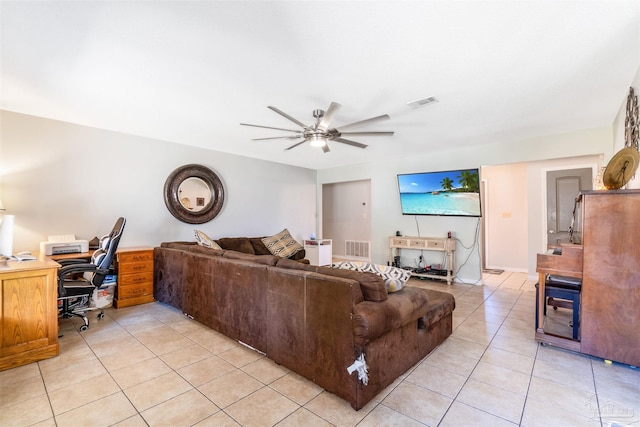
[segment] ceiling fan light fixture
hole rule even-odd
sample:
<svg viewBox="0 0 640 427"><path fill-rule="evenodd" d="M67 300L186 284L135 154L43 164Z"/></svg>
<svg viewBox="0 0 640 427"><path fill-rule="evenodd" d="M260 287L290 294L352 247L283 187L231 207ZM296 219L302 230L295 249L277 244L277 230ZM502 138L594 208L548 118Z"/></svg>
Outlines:
<svg viewBox="0 0 640 427"><path fill-rule="evenodd" d="M313 147L323 147L327 145L327 139L326 137L322 135L317 134L315 135L310 136L310 145Z"/></svg>

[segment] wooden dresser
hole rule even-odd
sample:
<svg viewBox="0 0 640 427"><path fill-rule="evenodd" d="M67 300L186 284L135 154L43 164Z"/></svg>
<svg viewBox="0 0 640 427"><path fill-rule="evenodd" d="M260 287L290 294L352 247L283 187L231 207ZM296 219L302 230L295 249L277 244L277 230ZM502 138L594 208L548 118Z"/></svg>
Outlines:
<svg viewBox="0 0 640 427"><path fill-rule="evenodd" d="M41 255L36 261L0 261L0 371L59 355L57 305L57 272L59 264Z"/></svg>
<svg viewBox="0 0 640 427"><path fill-rule="evenodd" d="M583 245L563 245L563 255L548 255L538 254L537 270L540 274L539 283L544 283L544 277L546 273L582 278L580 317L580 340L572 340L550 334L544 330L544 319L541 313L538 314L537 340L598 357L635 366L640 366L640 226L640 190L582 191ZM544 305L544 297L539 295L539 307Z"/></svg>
<svg viewBox="0 0 640 427"><path fill-rule="evenodd" d="M153 293L154 255L153 248L145 247L136 247L134 248L122 248L117 250L115 267L117 275L117 284L114 301L114 307L119 308L146 303L154 301Z"/></svg>

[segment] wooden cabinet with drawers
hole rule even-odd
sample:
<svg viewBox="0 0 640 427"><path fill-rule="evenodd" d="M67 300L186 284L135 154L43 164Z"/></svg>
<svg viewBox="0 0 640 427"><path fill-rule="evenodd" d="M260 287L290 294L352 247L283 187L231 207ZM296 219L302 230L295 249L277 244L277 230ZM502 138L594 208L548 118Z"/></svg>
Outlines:
<svg viewBox="0 0 640 427"><path fill-rule="evenodd" d="M154 301L153 292L153 282L154 266L153 259L154 255L153 248L141 247L136 248L122 248L117 250L116 257L117 287L115 292L114 307L119 308L146 303Z"/></svg>

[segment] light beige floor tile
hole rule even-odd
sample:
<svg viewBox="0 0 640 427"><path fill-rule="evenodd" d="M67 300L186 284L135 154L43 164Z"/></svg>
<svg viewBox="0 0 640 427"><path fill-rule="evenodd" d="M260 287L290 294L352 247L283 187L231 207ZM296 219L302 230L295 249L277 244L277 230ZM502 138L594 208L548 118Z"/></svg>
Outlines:
<svg viewBox="0 0 640 427"><path fill-rule="evenodd" d="M483 355L481 361L516 371L528 375L532 374L535 358L515 353L490 346Z"/></svg>
<svg viewBox="0 0 640 427"><path fill-rule="evenodd" d="M305 408L336 426L355 426L379 403L375 402L370 402L358 411L354 411L349 403L328 392L324 391L304 406Z"/></svg>
<svg viewBox="0 0 640 427"><path fill-rule="evenodd" d="M193 344L191 340L165 325L161 324L162 326L142 331L135 334L136 338L155 354L160 355L184 348Z"/></svg>
<svg viewBox="0 0 640 427"><path fill-rule="evenodd" d="M192 345L163 354L160 357L165 363L173 369L178 369L189 365L212 356L212 353L198 344L192 344Z"/></svg>
<svg viewBox="0 0 640 427"><path fill-rule="evenodd" d="M0 388L0 408L2 408L19 403L19 402L46 394L46 390L42 378L29 376L27 379L23 380L16 378L15 382L4 385Z"/></svg>
<svg viewBox="0 0 640 427"><path fill-rule="evenodd" d="M39 367L37 363L30 363L32 364L25 365L2 371L0 371L0 389L13 385L16 381L24 381L29 379L40 378L40 371Z"/></svg>
<svg viewBox="0 0 640 427"><path fill-rule="evenodd" d="M590 365L585 366L580 364L577 358L575 366L570 366L541 360L537 357L533 371L533 376L540 378L545 379L574 388L578 388L589 393L595 394L595 390L594 381Z"/></svg>
<svg viewBox="0 0 640 427"><path fill-rule="evenodd" d="M173 427L190 426L205 419L210 416L218 412L219 408L196 390L193 389L183 394L177 396L142 412L142 416L150 426L169 426Z"/></svg>
<svg viewBox="0 0 640 427"><path fill-rule="evenodd" d="M274 381L290 372L290 370L281 365L277 364L271 360L265 357L255 361L242 367L242 370L260 381L264 384L269 384Z"/></svg>
<svg viewBox="0 0 640 427"><path fill-rule="evenodd" d="M148 425L144 420L141 415L140 416L137 412L135 415L117 423L112 426L115 427L148 427Z"/></svg>
<svg viewBox="0 0 640 427"><path fill-rule="evenodd" d="M455 353L451 353L438 348L427 357L423 363L428 363L430 364L465 377L470 375L475 366L478 362L478 360L474 358L470 358L466 356Z"/></svg>
<svg viewBox="0 0 640 427"><path fill-rule="evenodd" d="M147 348L141 344L134 344L123 353L119 353L109 354L100 358L100 362L105 366L107 370L111 372L154 358L155 354Z"/></svg>
<svg viewBox="0 0 640 427"><path fill-rule="evenodd" d="M487 347L487 345L474 342L454 336L449 336L438 348L439 351L444 352L453 353L465 356L472 359L479 360L483 355Z"/></svg>
<svg viewBox="0 0 640 427"><path fill-rule="evenodd" d="M70 385L79 383L107 373L106 369L99 362L94 359L88 361L56 370L43 372L44 381L48 392L50 392Z"/></svg>
<svg viewBox="0 0 640 427"><path fill-rule="evenodd" d="M500 366L484 362L481 361L474 370L470 378L507 390L511 392L526 396L528 389L530 379L530 375L519 372Z"/></svg>
<svg viewBox="0 0 640 427"><path fill-rule="evenodd" d="M39 396L17 402L11 405L0 408L0 426L29 426L53 418L53 414L46 393Z"/></svg>
<svg viewBox="0 0 640 427"><path fill-rule="evenodd" d="M110 375L104 374L76 384L70 385L48 393L55 417L59 415L71 410L96 401L104 397L111 395L120 391L120 389Z"/></svg>
<svg viewBox="0 0 640 427"><path fill-rule="evenodd" d="M529 427L569 426L600 427L600 420L597 414L597 410L594 410L593 416L585 416L575 412L566 410L562 407L557 406L551 403L542 402L535 399L527 399L522 420L522 426Z"/></svg>
<svg viewBox="0 0 640 427"><path fill-rule="evenodd" d="M512 337L500 334L500 330L490 344L489 348L493 347L530 357L535 357L538 349L538 343L533 340L517 337Z"/></svg>
<svg viewBox="0 0 640 427"><path fill-rule="evenodd" d="M569 386L557 383L553 381L536 377L532 377L527 400L534 399L566 411L574 412L588 418L598 417L598 406L595 393L585 391L581 389L573 388Z"/></svg>
<svg viewBox="0 0 640 427"><path fill-rule="evenodd" d="M65 350L61 350L59 356L43 360L38 362L40 369L44 372L56 370L93 360L97 362L98 359L88 345L83 341L78 341L76 344Z"/></svg>
<svg viewBox="0 0 640 427"><path fill-rule="evenodd" d="M199 344L214 354L218 354L231 349L239 345L236 341L232 340L225 336L213 330L203 326L202 328L193 330L185 334L186 337Z"/></svg>
<svg viewBox="0 0 640 427"><path fill-rule="evenodd" d="M323 389L312 382L297 374L292 372L285 376L284 376L270 384L270 387L297 403L301 405L305 404L321 393Z"/></svg>
<svg viewBox="0 0 640 427"><path fill-rule="evenodd" d="M468 405L455 401L438 426L441 427L452 427L469 426L473 425L475 427L513 427L518 425L518 423L511 422L488 413Z"/></svg>
<svg viewBox="0 0 640 427"><path fill-rule="evenodd" d="M106 340L103 340L90 345L92 351L100 358L114 353L119 354L128 350L132 346L139 345L138 339L125 332L124 336Z"/></svg>
<svg viewBox="0 0 640 427"><path fill-rule="evenodd" d="M194 388L186 381L173 371L169 373L124 390L126 395L138 411L143 411Z"/></svg>
<svg viewBox="0 0 640 427"><path fill-rule="evenodd" d="M453 401L452 399L432 391L407 382L403 382L386 397L383 402L384 405L398 412L427 425L437 425L440 421Z"/></svg>
<svg viewBox="0 0 640 427"><path fill-rule="evenodd" d="M236 368L232 365L224 360L216 356L212 356L208 358L184 367L177 370L178 373L194 386L199 386L219 377L231 372Z"/></svg>
<svg viewBox="0 0 640 427"><path fill-rule="evenodd" d="M229 373L218 377L204 384L198 386L198 390L218 406L221 408L225 408L230 405L264 387L262 383L245 373L239 370L234 370Z"/></svg>
<svg viewBox="0 0 640 427"><path fill-rule="evenodd" d="M621 381L614 377L610 377L596 376L596 388L598 392L598 403L602 420L607 425L631 425L635 424L640 426L640 383L634 383L627 381Z"/></svg>
<svg viewBox="0 0 640 427"><path fill-rule="evenodd" d="M283 420L277 424L277 427L298 427L302 426L307 427L331 427L332 425L327 421L323 419L304 408L300 408L294 412Z"/></svg>
<svg viewBox="0 0 640 427"><path fill-rule="evenodd" d="M524 408L525 396L511 392L502 388L471 379L469 379L461 391L456 401L463 403L512 422L519 423Z"/></svg>
<svg viewBox="0 0 640 427"><path fill-rule="evenodd" d="M218 353L217 352L217 356L225 360L230 363L236 367L240 368L259 359L266 357L258 352L242 345L240 345L222 352Z"/></svg>
<svg viewBox="0 0 640 427"><path fill-rule="evenodd" d="M427 425L383 405L379 405L372 410L363 420L362 422L358 424L358 427L377 427L381 426L394 427L423 427Z"/></svg>
<svg viewBox="0 0 640 427"><path fill-rule="evenodd" d="M610 378L620 381L627 382L640 388L640 367L636 368L633 368L627 365L623 365L615 363L610 364L601 359L593 359L591 362L593 371L596 379L603 377Z"/></svg>
<svg viewBox="0 0 640 427"><path fill-rule="evenodd" d="M132 417L136 411L121 391L110 395L102 398L92 403L61 414L56 416L56 422L58 427L62 427L91 426L95 427L104 426L110 426L116 423Z"/></svg>
<svg viewBox="0 0 640 427"><path fill-rule="evenodd" d="M428 363L421 363L406 379L406 381L417 385L443 395L450 398L454 398L459 392L466 381L468 377L450 372Z"/></svg>
<svg viewBox="0 0 640 427"><path fill-rule="evenodd" d="M122 389L127 389L152 379L163 375L173 371L160 359L156 357L115 371L110 374Z"/></svg>
<svg viewBox="0 0 640 427"><path fill-rule="evenodd" d="M210 416L204 420L194 425L194 427L239 427L240 425L223 411L220 411L215 414Z"/></svg>
<svg viewBox="0 0 640 427"><path fill-rule="evenodd" d="M299 405L267 387L265 387L224 409L225 412L244 427L261 426L269 426L274 425L288 416L298 409Z"/></svg>

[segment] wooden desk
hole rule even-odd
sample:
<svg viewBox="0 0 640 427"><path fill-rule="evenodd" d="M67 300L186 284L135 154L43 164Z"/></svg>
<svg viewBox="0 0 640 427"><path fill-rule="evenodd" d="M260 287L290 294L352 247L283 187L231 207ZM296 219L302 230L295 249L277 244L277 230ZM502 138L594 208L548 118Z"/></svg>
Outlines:
<svg viewBox="0 0 640 427"><path fill-rule="evenodd" d="M59 355L57 311L57 271L60 264L40 255L36 261L0 261L0 370L12 368Z"/></svg>
<svg viewBox="0 0 640 427"><path fill-rule="evenodd" d="M51 255L47 257L51 259L57 261L68 259L82 259L91 260L91 257L95 250L93 251L86 252L80 253L71 253L52 255Z"/></svg>

